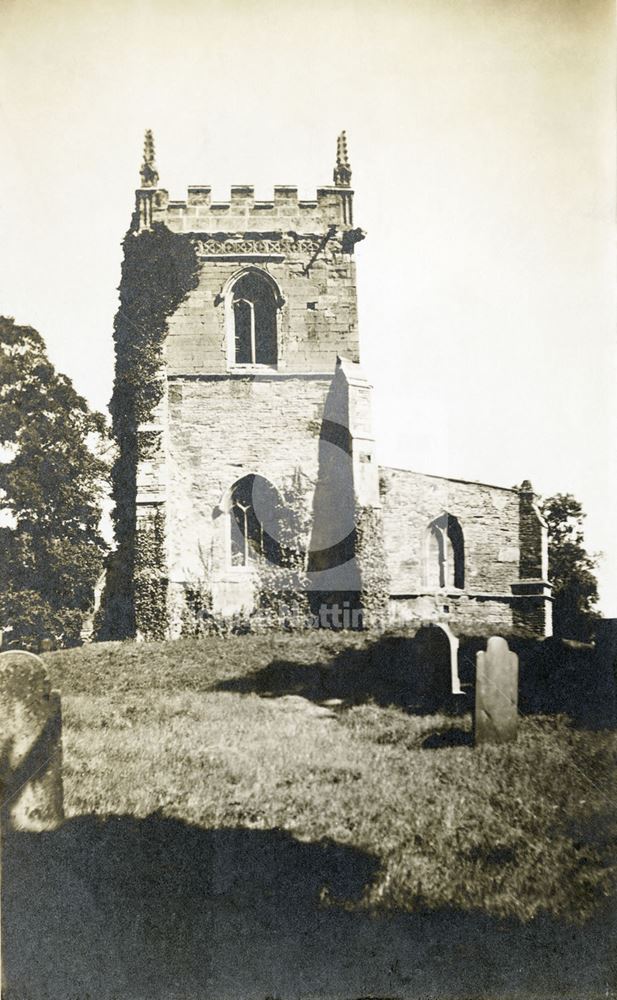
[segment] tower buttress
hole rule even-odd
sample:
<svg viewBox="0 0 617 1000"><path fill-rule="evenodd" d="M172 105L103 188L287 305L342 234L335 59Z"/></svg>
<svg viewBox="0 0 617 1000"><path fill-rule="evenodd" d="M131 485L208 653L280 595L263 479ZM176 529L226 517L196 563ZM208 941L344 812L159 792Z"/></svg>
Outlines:
<svg viewBox="0 0 617 1000"><path fill-rule="evenodd" d="M548 580L548 540L547 525L537 502L537 497L529 480L525 480L518 489L519 497L519 578L512 585L512 592L518 599L514 606L514 624L525 630L530 628L538 635L552 635L552 607L551 586Z"/></svg>

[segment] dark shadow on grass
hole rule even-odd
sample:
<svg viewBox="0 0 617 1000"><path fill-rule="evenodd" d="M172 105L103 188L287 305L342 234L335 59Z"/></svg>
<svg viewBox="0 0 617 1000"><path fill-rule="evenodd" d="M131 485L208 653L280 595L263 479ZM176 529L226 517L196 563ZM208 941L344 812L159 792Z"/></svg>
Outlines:
<svg viewBox="0 0 617 1000"><path fill-rule="evenodd" d="M377 870L374 856L329 842L303 843L283 831L236 829L206 830L155 815L141 821L118 815L105 820L88 815L68 821L59 831L41 834L11 833L6 838L3 877L4 960L8 985L5 1000L159 1000L263 1000L268 996L289 1000L302 996L325 998L384 997L498 998L502 996L604 997L614 939L606 919L575 930L544 918L527 926L462 912L425 912L376 916L344 909L342 902L358 900ZM324 887L335 904L319 903Z"/></svg>
<svg viewBox="0 0 617 1000"><path fill-rule="evenodd" d="M472 848L468 853L470 859L485 864L498 866L514 863L516 856L516 849L510 846L495 846L491 847L481 846Z"/></svg>
<svg viewBox="0 0 617 1000"><path fill-rule="evenodd" d="M473 746L473 736L472 732L463 730L459 728L453 728L432 733L423 740L421 745L425 749L441 749L451 747L464 747Z"/></svg>
<svg viewBox="0 0 617 1000"><path fill-rule="evenodd" d="M386 636L362 648L348 648L327 659L310 663L274 660L263 669L221 682L217 686L217 690L259 694L263 696L276 697L294 694L318 703L337 700L345 707L372 702L380 706L395 706L414 714L431 714L437 712L462 714L470 709L469 696L450 695L450 673L449 660L430 665L422 660L414 640L408 637Z"/></svg>
<svg viewBox="0 0 617 1000"><path fill-rule="evenodd" d="M557 638L548 638L528 649L523 649L521 657L520 686L520 706L522 711L537 714L567 714L575 727L590 730L614 729L617 723L615 707L615 669L613 663L601 659L591 645Z"/></svg>

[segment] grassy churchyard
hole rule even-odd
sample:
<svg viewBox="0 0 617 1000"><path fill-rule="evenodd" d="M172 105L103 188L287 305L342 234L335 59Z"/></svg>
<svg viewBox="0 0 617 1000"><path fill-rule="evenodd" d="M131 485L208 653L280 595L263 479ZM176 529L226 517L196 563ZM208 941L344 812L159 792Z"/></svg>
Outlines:
<svg viewBox="0 0 617 1000"><path fill-rule="evenodd" d="M53 684L63 692L66 826L45 835L15 834L6 851L12 921L5 932L7 961L22 970L9 997L227 998L356 997L611 997L615 860L615 734L578 729L564 716L522 716L516 743L473 749L469 704L455 713L415 714L388 673L388 642L360 635L314 633L297 636L243 636L148 644L108 643L45 655Z"/></svg>

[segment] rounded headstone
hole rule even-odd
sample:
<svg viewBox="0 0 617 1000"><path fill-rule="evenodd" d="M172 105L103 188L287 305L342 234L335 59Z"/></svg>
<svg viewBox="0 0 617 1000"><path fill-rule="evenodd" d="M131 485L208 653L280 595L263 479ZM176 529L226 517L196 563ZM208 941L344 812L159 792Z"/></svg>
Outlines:
<svg viewBox="0 0 617 1000"><path fill-rule="evenodd" d="M480 651L476 654L476 675L474 737L476 744L489 743L502 743L515 740L517 735L518 715L518 677L519 663L517 654L510 650L507 641L502 637L494 636L489 638L486 652Z"/></svg>
<svg viewBox="0 0 617 1000"><path fill-rule="evenodd" d="M8 651L0 654L0 780L2 791L2 822L16 829L39 831L55 828L63 819L62 758L62 722L59 692L51 690L49 678L43 661L34 654L20 651Z"/></svg>

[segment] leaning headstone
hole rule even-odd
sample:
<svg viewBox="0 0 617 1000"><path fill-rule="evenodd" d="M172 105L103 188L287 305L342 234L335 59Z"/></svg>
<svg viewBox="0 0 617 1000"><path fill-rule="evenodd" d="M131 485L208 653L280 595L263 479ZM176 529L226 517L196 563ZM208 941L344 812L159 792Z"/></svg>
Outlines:
<svg viewBox="0 0 617 1000"><path fill-rule="evenodd" d="M62 718L59 692L51 690L49 678L43 661L33 654L19 651L0 652L0 785L2 793L1 823L3 827L38 832L55 828L64 819L62 775Z"/></svg>
<svg viewBox="0 0 617 1000"><path fill-rule="evenodd" d="M19 651L0 652L0 832L0 854L4 830L13 829L38 832L55 828L63 819L62 752L62 718L59 692L51 690L48 675L42 660L33 654ZM0 933L0 994L4 996L6 987Z"/></svg>
<svg viewBox="0 0 617 1000"><path fill-rule="evenodd" d="M515 740L517 735L518 709L518 655L510 650L505 639L501 637L491 637L488 641L486 652L480 651L476 654L476 674L474 740L475 744L502 743Z"/></svg>

